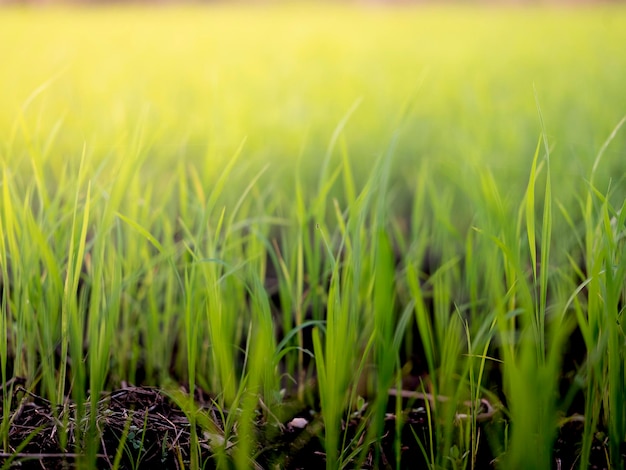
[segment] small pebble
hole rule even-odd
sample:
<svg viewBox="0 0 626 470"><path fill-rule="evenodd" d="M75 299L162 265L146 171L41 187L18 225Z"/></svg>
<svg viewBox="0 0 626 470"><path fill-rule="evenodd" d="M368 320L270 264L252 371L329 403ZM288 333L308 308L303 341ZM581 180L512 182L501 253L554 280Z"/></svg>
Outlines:
<svg viewBox="0 0 626 470"><path fill-rule="evenodd" d="M301 429L305 428L308 423L308 421L304 418L300 418L296 417L289 422L288 425L289 428L296 428Z"/></svg>

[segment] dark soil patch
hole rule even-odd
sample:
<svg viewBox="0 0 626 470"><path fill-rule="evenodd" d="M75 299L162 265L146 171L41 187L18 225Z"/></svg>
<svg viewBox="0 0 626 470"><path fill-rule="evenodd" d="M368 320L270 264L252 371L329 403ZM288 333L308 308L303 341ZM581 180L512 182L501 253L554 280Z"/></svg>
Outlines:
<svg viewBox="0 0 626 470"><path fill-rule="evenodd" d="M110 469L117 460L121 469L188 469L192 450L192 429L187 415L166 393L155 388L127 386L102 395L97 403L97 438L100 442L95 447L97 468ZM85 457L80 452L88 438L75 420L76 405L69 401L62 407L54 409L48 401L23 389L24 380L15 379L9 429L9 452L0 454L0 463L13 468L36 469L78 468ZM324 468L326 460L319 436L323 435L323 422L317 410L288 403L269 419L264 417L261 409L256 423L258 444L255 460L259 468L312 469ZM366 446L361 456L360 468L395 468L398 452L402 458L400 468L427 468L424 453L431 450L421 448L416 439L428 444L428 417L425 399L410 392L390 394L389 410L396 410L395 399L402 400L402 428L398 446L396 440L397 416L391 411L385 415L383 439ZM573 417L561 427L554 451L553 469L577 468L580 442L584 425L579 417ZM194 395L196 404L215 426L215 432L227 439L223 421L227 413L219 409L208 395L198 391ZM478 410L481 435L488 436L491 428L501 429L505 417L485 401ZM197 426L199 457L206 468L216 468L216 460L211 447L216 438ZM343 425L344 434L355 441L355 448L363 445L365 437L358 432L364 428L364 413L356 412ZM598 433L593 446L591 468L607 469L608 444L602 433ZM496 468L498 459L491 450L486 438L482 436L475 468ZM67 441L64 446L60 439L62 427L67 431ZM466 419L460 412L457 418ZM231 442L237 442L234 434Z"/></svg>

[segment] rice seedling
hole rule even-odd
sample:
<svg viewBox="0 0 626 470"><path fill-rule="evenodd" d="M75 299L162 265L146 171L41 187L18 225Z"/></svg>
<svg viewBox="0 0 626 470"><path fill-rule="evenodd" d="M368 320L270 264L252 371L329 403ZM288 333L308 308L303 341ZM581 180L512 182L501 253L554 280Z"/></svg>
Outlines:
<svg viewBox="0 0 626 470"><path fill-rule="evenodd" d="M44 466L72 464L79 468L412 468L621 468L626 431L623 312L626 295L623 78L624 8L618 5L571 8L367 7L363 5L287 5L258 8L188 5L149 10L138 7L2 9L0 32L6 74L0 74L0 374L2 378L2 465L32 459Z"/></svg>

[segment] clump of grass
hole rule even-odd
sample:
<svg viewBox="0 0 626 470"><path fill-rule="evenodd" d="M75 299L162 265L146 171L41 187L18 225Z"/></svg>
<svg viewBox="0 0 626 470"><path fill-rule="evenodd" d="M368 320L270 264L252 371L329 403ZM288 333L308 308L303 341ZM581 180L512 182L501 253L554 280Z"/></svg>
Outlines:
<svg viewBox="0 0 626 470"><path fill-rule="evenodd" d="M623 113L619 102L625 70L616 61L625 31L604 21L604 10L572 11L562 23L553 10L489 11L488 18L465 9L372 10L330 6L341 22L326 27L327 10L301 6L257 11L258 17L232 8L182 8L148 13L138 25L135 8L93 11L7 11L0 20L0 42L10 36L15 45L4 59L7 69L24 71L22 81L7 73L0 78L0 171L0 374L5 385L14 377L26 377L26 388L49 400L58 414L60 448L80 453L85 468L95 465L99 449L96 396L125 382L165 387L189 418L193 451L184 465L200 469L202 445L212 448L217 466L248 468L260 459L258 423L278 423L291 396L317 410L327 468L357 465L379 457L393 390L422 398L429 432L411 433L432 468L478 468L482 445L488 438L500 468L550 468L560 418L580 389L584 397L584 425L580 462L587 465L597 430L608 433L610 465L621 467L620 445L626 438L623 328L625 195L622 174L623 118L597 152L598 144ZM561 365L572 330L580 330L586 354L564 395L559 388ZM1 434L5 453L10 451L12 387L3 385ZM395 465L402 466L404 425L401 400L395 400ZM193 400L199 390L209 391L222 414L222 428ZM489 428L480 421L480 400L487 398L498 406ZM69 397L76 406L78 439L67 436ZM419 389L404 390L412 366L421 361ZM162 35L165 19L175 35L194 47L178 47ZM537 119L532 83L546 96ZM353 434L343 425L353 415L362 420ZM115 19L123 27L112 34L102 18ZM512 68L493 58L507 55L517 66ZM546 33L566 43L545 46ZM291 15L306 17L295 32ZM68 18L77 20L77 29L62 27ZM591 84L609 65L600 87ZM612 7L610 17L622 17L622 8ZM262 34L248 34L253 21ZM540 142L532 146L540 122ZM460 30L467 42L455 43ZM25 63L22 50L33 51Z"/></svg>

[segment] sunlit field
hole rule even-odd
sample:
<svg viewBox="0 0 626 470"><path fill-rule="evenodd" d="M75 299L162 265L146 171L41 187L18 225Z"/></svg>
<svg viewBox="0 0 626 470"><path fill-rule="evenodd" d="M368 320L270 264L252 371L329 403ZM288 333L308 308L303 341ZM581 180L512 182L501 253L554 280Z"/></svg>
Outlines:
<svg viewBox="0 0 626 470"><path fill-rule="evenodd" d="M0 337L2 464L54 468L67 464L81 468L495 468L508 469L623 468L626 451L626 338L622 318L626 304L626 125L626 7L553 7L324 5L216 6L7 8L0 11Z"/></svg>

